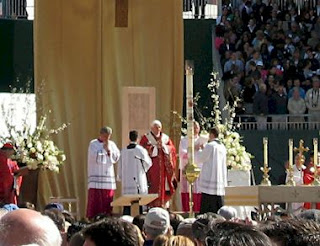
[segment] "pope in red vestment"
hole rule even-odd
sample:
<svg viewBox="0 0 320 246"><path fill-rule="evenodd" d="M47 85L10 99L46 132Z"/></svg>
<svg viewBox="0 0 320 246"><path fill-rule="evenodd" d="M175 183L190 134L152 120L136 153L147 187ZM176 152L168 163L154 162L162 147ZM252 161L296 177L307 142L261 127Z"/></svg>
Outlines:
<svg viewBox="0 0 320 246"><path fill-rule="evenodd" d="M144 135L140 141L140 145L147 149L152 161L152 167L148 170L147 175L149 186L148 190L149 194L159 194L158 198L148 205L154 207L166 207L166 202L170 200L175 191L177 185L177 181L175 176L176 158L176 150L172 142L169 137L165 134L161 132L162 126L161 121L155 120L151 126L151 131Z"/></svg>
<svg viewBox="0 0 320 246"><path fill-rule="evenodd" d="M5 144L4 144L0 151L0 202L5 204L14 203L12 204L17 204L17 195L22 181L22 177L16 177L16 185L14 185L14 175L18 172L19 168L17 164L17 162L11 160L10 157L14 152L14 148L12 144L8 143L7 143Z"/></svg>

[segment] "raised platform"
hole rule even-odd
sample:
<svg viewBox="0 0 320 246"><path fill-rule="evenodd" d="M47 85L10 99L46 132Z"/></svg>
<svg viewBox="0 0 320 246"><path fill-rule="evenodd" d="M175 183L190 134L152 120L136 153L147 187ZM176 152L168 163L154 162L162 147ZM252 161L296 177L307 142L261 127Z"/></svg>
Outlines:
<svg viewBox="0 0 320 246"><path fill-rule="evenodd" d="M234 186L226 187L225 205L232 206L256 206L262 215L264 215L268 213L272 216L276 212L275 205L281 203L287 203L287 212L292 214L292 203L299 202L309 202L313 204L320 202L320 186L290 186L280 185L278 186Z"/></svg>

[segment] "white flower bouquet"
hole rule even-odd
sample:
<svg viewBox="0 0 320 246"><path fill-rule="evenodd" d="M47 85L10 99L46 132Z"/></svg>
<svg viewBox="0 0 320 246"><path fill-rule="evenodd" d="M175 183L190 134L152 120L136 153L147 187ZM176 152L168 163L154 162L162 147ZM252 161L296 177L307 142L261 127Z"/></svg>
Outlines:
<svg viewBox="0 0 320 246"><path fill-rule="evenodd" d="M46 117L42 116L40 119L39 124L34 132L11 140L15 145L17 149L16 154L11 158L18 162L24 164L26 164L28 168L34 170L39 168L48 169L55 172L59 172L60 167L66 159L64 152L57 147L54 142L50 139L50 135L56 131L54 130L48 130L45 125ZM63 129L67 126L64 124L60 129Z"/></svg>
<svg viewBox="0 0 320 246"><path fill-rule="evenodd" d="M219 138L225 146L227 150L227 163L228 169L235 170L241 170L246 171L252 169L251 160L254 157L248 152L247 152L245 147L242 143L242 138L236 130L237 127L234 123L234 119L236 115L235 110L240 99L236 99L233 105L231 105L227 102L225 106L222 110L226 112L227 116L226 115L225 119L223 123L222 117L222 113L219 106L219 98L218 91L220 84L219 79L214 79L218 77L216 73L212 73L212 77L208 87L211 93L211 98L213 103L213 107L210 112L210 116L206 118L203 114L203 111L198 108L198 101L200 97L199 93L197 93L194 99L195 110L195 114L198 119L202 129L203 129L201 134L205 135L208 134L206 130L207 130L214 126L218 127L220 133ZM172 112L179 117L183 124L187 121L180 115L176 112ZM186 133L186 129L182 127L182 133L185 134Z"/></svg>
<svg viewBox="0 0 320 246"><path fill-rule="evenodd" d="M18 112L18 114L22 114L22 119L18 122L11 120L16 118L17 112L14 112L18 105L13 105L12 108L7 108L3 107L1 108L4 119L4 123L6 130L0 136L0 143L11 142L16 148L16 152L12 159L17 161L19 165L26 166L31 170L39 169L48 169L55 172L59 172L59 169L66 159L66 157L63 150L59 149L52 139L52 134L56 134L63 130L67 127L67 124L62 124L58 129L48 129L46 126L47 115L41 116L38 123L35 127L31 125L35 123L30 120L29 114L35 115L35 103L34 96L32 100L26 95L30 92L25 93L25 92L20 93L20 97L25 96L24 104L27 105L23 110ZM32 108L34 108L34 112L32 112ZM11 92L15 93L15 90ZM11 94L14 95L19 95L17 94Z"/></svg>

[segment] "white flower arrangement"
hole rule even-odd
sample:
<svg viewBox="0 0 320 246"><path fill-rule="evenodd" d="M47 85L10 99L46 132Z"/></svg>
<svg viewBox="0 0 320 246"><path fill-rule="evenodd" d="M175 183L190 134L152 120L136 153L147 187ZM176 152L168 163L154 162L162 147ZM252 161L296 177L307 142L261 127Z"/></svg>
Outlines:
<svg viewBox="0 0 320 246"><path fill-rule="evenodd" d="M1 109L4 116L4 122L7 129L0 137L0 142L3 144L10 141L16 148L16 152L12 159L17 161L21 165L27 166L29 170L42 169L48 169L55 172L59 172L59 169L66 159L66 157L63 150L59 149L52 139L52 134L56 134L63 130L67 127L67 124L62 124L58 129L48 129L46 125L47 116L45 115L41 116L38 123L35 128L31 126L31 122L28 122L29 114L31 113L30 108L31 102L27 96L25 102L27 106L23 112L23 118L22 122L16 122L12 123L12 118L15 116L14 107L9 109L2 107ZM16 90L12 90L12 94L16 92ZM23 93L30 93L28 91Z"/></svg>
<svg viewBox="0 0 320 246"><path fill-rule="evenodd" d="M210 112L210 116L208 117L203 116L203 112L199 109L197 103L200 97L199 93L195 95L194 101L195 109L195 113L198 119L202 129L201 135L208 135L207 130L214 126L218 127L219 131L219 139L225 146L227 150L227 165L228 169L235 170L241 170L246 171L252 169L251 160L253 157L248 151L247 153L245 146L243 146L241 136L237 133L236 128L237 127L234 123L234 119L236 115L235 110L240 99L236 99L233 105L229 105L228 101L223 110L227 112L227 116L223 124L222 119L222 113L219 106L219 98L218 91L220 84L219 80L217 77L217 73L212 73L212 77L208 87L211 93L211 98L213 103L213 107ZM176 112L172 112L178 116L181 121L185 124L186 120L180 115ZM186 129L182 127L182 134L186 134Z"/></svg>

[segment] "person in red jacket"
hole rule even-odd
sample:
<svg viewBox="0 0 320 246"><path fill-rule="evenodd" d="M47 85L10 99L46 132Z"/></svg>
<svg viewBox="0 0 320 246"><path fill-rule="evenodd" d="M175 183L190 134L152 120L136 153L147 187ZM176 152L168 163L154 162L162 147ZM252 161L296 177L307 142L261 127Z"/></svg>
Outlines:
<svg viewBox="0 0 320 246"><path fill-rule="evenodd" d="M16 162L9 158L14 154L15 150L11 143L5 143L0 150L0 203L7 204L12 203L17 205L17 197L22 180L22 177L18 175L19 171L19 167Z"/></svg>

